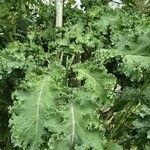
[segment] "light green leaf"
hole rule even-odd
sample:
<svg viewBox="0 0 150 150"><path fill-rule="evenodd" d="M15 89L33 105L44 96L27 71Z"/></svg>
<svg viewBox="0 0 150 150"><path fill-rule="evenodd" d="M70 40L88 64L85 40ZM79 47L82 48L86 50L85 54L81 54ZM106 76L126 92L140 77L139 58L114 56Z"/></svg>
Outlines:
<svg viewBox="0 0 150 150"><path fill-rule="evenodd" d="M108 150L123 150L123 148L119 145L115 143L109 142L108 141L107 146Z"/></svg>
<svg viewBox="0 0 150 150"><path fill-rule="evenodd" d="M49 117L49 118L45 124L45 126L49 131L52 135L50 139L48 144L50 149L56 150L54 149L60 150L63 148L67 150L76 149L78 148L76 147L84 147L84 149L92 148L96 150L103 150L103 146L105 143L103 132L104 129L103 126L99 120L94 106L93 104L89 102L84 104L85 105L80 105L80 100L78 96L79 92L74 91L74 95L68 104L60 105L59 108L55 105L55 113L51 113ZM60 122L61 117L62 121Z"/></svg>
<svg viewBox="0 0 150 150"><path fill-rule="evenodd" d="M45 126L44 128L44 123L46 119L46 115L50 113L47 111L48 107L53 106L54 99L58 94L61 87L62 82L62 78L64 74L62 69L60 67L59 74L58 70L53 68L50 75L46 75L42 78L38 79L39 78L32 79L27 83L22 85L25 89L20 90L15 92L14 94L15 102L14 100L14 105L10 109L12 116L10 120L10 123L12 135L12 141L14 145L15 146L25 149L35 150L40 149L40 145L42 142L42 135L43 137ZM58 76L54 76L56 75L58 74Z"/></svg>
<svg viewBox="0 0 150 150"><path fill-rule="evenodd" d="M93 64L86 63L82 65L78 65L74 67L74 69L78 74L77 78L84 81L85 80L84 86L80 89L81 94L85 92L90 92L89 97L99 105L104 104L102 105L112 103L113 97L113 91L116 81L115 77L112 75L107 73L106 68L105 70L104 66L100 66L97 68L96 66L97 64L95 66L96 68L94 70L92 67ZM81 98L86 97L86 95L82 95ZM94 62L96 63L98 62Z"/></svg>

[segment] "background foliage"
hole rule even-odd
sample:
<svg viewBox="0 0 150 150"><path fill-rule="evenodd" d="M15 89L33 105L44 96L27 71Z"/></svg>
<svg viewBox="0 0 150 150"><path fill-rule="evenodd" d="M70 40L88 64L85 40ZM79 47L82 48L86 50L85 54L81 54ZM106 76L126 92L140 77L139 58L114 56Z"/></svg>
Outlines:
<svg viewBox="0 0 150 150"><path fill-rule="evenodd" d="M124 7L121 9L113 9L107 6L109 1L99 0L82 0L81 10L76 7L70 7L76 2L70 1L64 5L64 26L61 28L55 28L55 4L46 5L40 1L23 0L18 1L10 0L4 0L0 2L0 94L0 148L6 150L18 149L49 150L53 149L82 150L150 150L150 127L149 123L150 115L150 97L149 93L150 87L150 32L149 1L146 3L140 0L133 1L123 0Z"/></svg>

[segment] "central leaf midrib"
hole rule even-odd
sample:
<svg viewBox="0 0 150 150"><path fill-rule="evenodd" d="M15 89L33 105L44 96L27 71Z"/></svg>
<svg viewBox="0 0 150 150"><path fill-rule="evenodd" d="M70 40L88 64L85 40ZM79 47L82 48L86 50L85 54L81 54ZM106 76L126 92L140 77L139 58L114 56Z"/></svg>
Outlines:
<svg viewBox="0 0 150 150"><path fill-rule="evenodd" d="M97 82L95 78L88 74L80 70L78 71L85 75L91 79L100 87L102 86Z"/></svg>
<svg viewBox="0 0 150 150"><path fill-rule="evenodd" d="M72 146L74 144L75 130L75 121L74 110L73 103L71 103L71 110L72 124L72 133L71 140Z"/></svg>
<svg viewBox="0 0 150 150"><path fill-rule="evenodd" d="M38 131L39 119L39 115L40 103L42 95L42 94L44 87L45 81L45 77L43 81L44 82L42 82L40 90L38 96L37 102L36 115L36 142L37 144L38 136Z"/></svg>

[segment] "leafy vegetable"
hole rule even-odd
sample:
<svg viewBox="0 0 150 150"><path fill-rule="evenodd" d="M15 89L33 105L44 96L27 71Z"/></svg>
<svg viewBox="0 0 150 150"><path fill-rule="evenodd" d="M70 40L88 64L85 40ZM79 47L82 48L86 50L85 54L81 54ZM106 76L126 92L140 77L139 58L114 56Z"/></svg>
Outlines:
<svg viewBox="0 0 150 150"><path fill-rule="evenodd" d="M53 0L48 5L39 0L33 1L27 0L21 1L4 0L0 2L0 66L0 115L0 149L13 150L59 150L63 149L70 150L148 150L150 146L150 128L149 124L150 110L149 96L150 84L150 46L149 42L150 32L149 2L140 0L133 1L123 0L123 7L114 9L108 7L108 2L103 0L82 0L79 10L73 0L64 3L64 12L63 17L65 25L61 28L55 28L55 4Z"/></svg>

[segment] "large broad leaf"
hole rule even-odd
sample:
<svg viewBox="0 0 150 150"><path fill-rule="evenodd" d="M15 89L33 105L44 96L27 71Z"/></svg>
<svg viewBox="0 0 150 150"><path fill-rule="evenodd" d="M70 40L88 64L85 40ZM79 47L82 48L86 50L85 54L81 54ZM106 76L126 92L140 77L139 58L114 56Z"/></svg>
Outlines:
<svg viewBox="0 0 150 150"><path fill-rule="evenodd" d="M139 66L146 68L149 66L150 66L150 57L146 56L134 55L126 55L125 58L126 59L128 63L132 64L135 63L139 64Z"/></svg>
<svg viewBox="0 0 150 150"><path fill-rule="evenodd" d="M48 140L49 149L59 150L63 149L68 150L92 149L93 150L104 150L104 146L106 142L106 140L104 137L105 130L103 126L103 123L100 118L99 110L104 104L112 102L113 96L112 91L114 85L116 81L112 75L107 74L106 70L102 71L99 68L92 70L88 62L84 64L76 65L73 68L74 71L78 73L77 79L82 80L86 80L83 86L76 88L66 88L55 100L55 105L49 107L50 114L46 117L48 118L45 124L45 128L50 132L51 136Z"/></svg>
<svg viewBox="0 0 150 150"><path fill-rule="evenodd" d="M98 109L97 104L93 101L96 99L90 99L92 93L87 90L77 89L65 87L63 89L63 84L62 80L64 75L63 71L60 67L56 66L56 67L51 68L50 75L46 75L44 78L36 79L32 80L24 85L24 89L15 92L14 96L16 100L14 102L14 106L11 107L10 111L12 115L10 122L11 129L12 135L12 141L14 145L23 149L38 150L46 150L44 149L53 150L63 150L61 149L70 150L90 149L97 150L104 150L103 147L106 141L104 137L104 128L99 118Z"/></svg>
<svg viewBox="0 0 150 150"><path fill-rule="evenodd" d="M145 53L143 53L140 51L132 50L134 51L124 50L124 51L119 49L115 49L114 51L114 49L108 50L107 51L106 49L102 51L108 52L108 56L109 57L111 58L104 58L107 59L105 60L112 58L109 55L110 55L111 53L112 57L117 58L118 56L122 57L122 63L119 63L118 65L119 67L117 68L127 76L130 77L130 78L133 82L134 80L139 81L143 78L144 74L145 69L146 70L149 70L150 68L150 57L149 52Z"/></svg>
<svg viewBox="0 0 150 150"><path fill-rule="evenodd" d="M72 94L70 94L62 93L62 96L56 100L56 104L52 109L52 106L49 108L50 114L45 124L45 126L51 134L51 137L48 142L49 149L58 150L63 150L61 149L70 150L90 149L97 150L104 150L103 146L106 142L104 138L104 128L102 124L99 119L97 111L95 106L91 100L84 99L84 103L81 99L82 95L83 94L78 92L78 90L74 89ZM82 93L85 94L89 94L88 92L86 93Z"/></svg>
<svg viewBox="0 0 150 150"><path fill-rule="evenodd" d="M62 80L63 75L64 75L63 71L60 67L58 73L58 69L52 68L51 73L50 75L46 75L42 78L31 79L28 83L22 85L22 90L16 91L14 94L15 101L14 102L14 106L11 107L10 111L12 115L10 122L11 129L12 135L12 141L14 145L24 149L29 149L33 150L40 149L40 145L42 142L42 136L44 133L44 122L46 119L46 115L50 113L48 112L47 108L53 105L54 99L58 94L60 92L59 88L61 88Z"/></svg>
<svg viewBox="0 0 150 150"><path fill-rule="evenodd" d="M107 104L106 105L112 104L113 96L113 91L116 81L115 77L111 74L108 74L106 69L105 68L103 64L104 63L102 59L106 56L102 56L100 61L93 61L93 63L88 62L84 64L80 65L76 65L74 68L74 69L78 74L77 78L80 80L84 81L84 85L83 86L80 90L79 92L81 93L88 92L88 97L97 103L98 107L99 106ZM83 95L83 93L81 99L82 99L85 97L87 97L87 94Z"/></svg>

